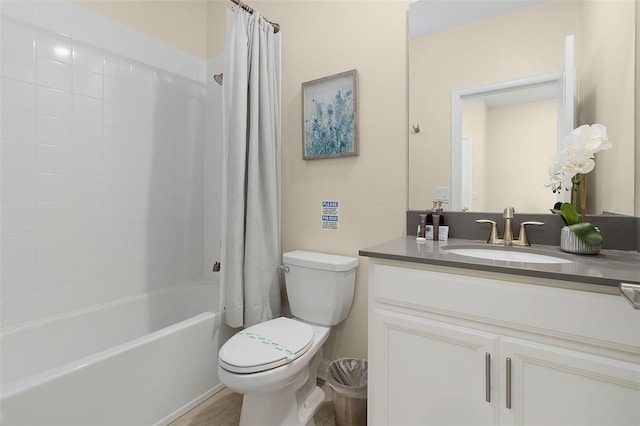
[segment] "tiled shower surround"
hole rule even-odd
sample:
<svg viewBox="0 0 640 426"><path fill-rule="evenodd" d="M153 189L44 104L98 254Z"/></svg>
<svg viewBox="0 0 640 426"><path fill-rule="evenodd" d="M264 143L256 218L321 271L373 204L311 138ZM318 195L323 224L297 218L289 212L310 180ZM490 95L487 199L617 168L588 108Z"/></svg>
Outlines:
<svg viewBox="0 0 640 426"><path fill-rule="evenodd" d="M1 327L72 310L177 283L207 278L203 260L206 249L203 235L211 236L212 225L205 223L205 205L212 205L206 181L205 158L211 158L205 128L207 87L205 80L207 62L69 2L1 1L1 47L1 233L2 290Z"/></svg>

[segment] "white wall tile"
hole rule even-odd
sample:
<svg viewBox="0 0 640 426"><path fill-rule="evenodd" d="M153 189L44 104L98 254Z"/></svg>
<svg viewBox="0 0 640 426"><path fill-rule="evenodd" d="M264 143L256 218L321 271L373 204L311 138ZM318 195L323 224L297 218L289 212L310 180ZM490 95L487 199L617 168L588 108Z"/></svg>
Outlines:
<svg viewBox="0 0 640 426"><path fill-rule="evenodd" d="M71 173L72 169L72 151L70 147L66 146L51 145L39 144L37 147L37 170L41 173L55 173L60 174Z"/></svg>
<svg viewBox="0 0 640 426"><path fill-rule="evenodd" d="M36 174L29 172L19 172L3 171L1 177L1 186L2 202L25 202L36 201L37 197L36 184Z"/></svg>
<svg viewBox="0 0 640 426"><path fill-rule="evenodd" d="M2 265L1 272L2 285L0 287L2 298L12 294L31 291L37 288L38 282L37 284L36 261L30 261L28 262L22 262L6 264Z"/></svg>
<svg viewBox="0 0 640 426"><path fill-rule="evenodd" d="M2 233L9 233L33 231L37 230L38 219L37 210L37 204L34 202L4 202L1 207L2 217Z"/></svg>
<svg viewBox="0 0 640 426"><path fill-rule="evenodd" d="M73 264L74 260L72 256L62 257L38 260L36 266L37 286L40 288L52 287L71 284L73 281Z"/></svg>
<svg viewBox="0 0 640 426"><path fill-rule="evenodd" d="M35 84L22 81L3 77L0 84L1 84L0 104L4 108L16 109L29 112L35 112Z"/></svg>
<svg viewBox="0 0 640 426"><path fill-rule="evenodd" d="M43 173L38 173L36 178L37 186L36 185L37 192L36 201L47 201L58 202L73 201L73 176L69 174Z"/></svg>
<svg viewBox="0 0 640 426"><path fill-rule="evenodd" d="M26 262L35 260L37 256L37 233L33 232L17 232L15 233L5 233L1 234L2 248L2 264L21 262Z"/></svg>
<svg viewBox="0 0 640 426"><path fill-rule="evenodd" d="M10 140L28 142L36 142L36 114L22 111L7 109L2 109L1 114L1 119L0 134L3 140Z"/></svg>
<svg viewBox="0 0 640 426"><path fill-rule="evenodd" d="M126 79L130 78L132 67L131 63L119 57L113 56L114 55L105 54L104 59L104 75L106 76Z"/></svg>
<svg viewBox="0 0 640 426"><path fill-rule="evenodd" d="M37 301L36 299L37 312L38 316L43 317L69 311L73 308L73 288L70 284L66 286L59 286L38 290L36 293Z"/></svg>
<svg viewBox="0 0 640 426"><path fill-rule="evenodd" d="M78 68L96 73L103 74L104 62L102 51L95 48L91 48L83 45L74 45L73 50L73 67ZM97 46L94 42L92 46Z"/></svg>
<svg viewBox="0 0 640 426"><path fill-rule="evenodd" d="M73 95L73 116L75 120L97 124L101 124L103 121L103 100L79 95Z"/></svg>
<svg viewBox="0 0 640 426"><path fill-rule="evenodd" d="M26 142L17 142L5 140L2 140L1 145L1 151L2 171L9 171L35 172L36 168L36 146L34 143Z"/></svg>
<svg viewBox="0 0 640 426"><path fill-rule="evenodd" d="M67 92L71 92L73 87L73 73L72 68L70 65L48 59L36 57L37 77L36 81L38 85L61 90Z"/></svg>
<svg viewBox="0 0 640 426"><path fill-rule="evenodd" d="M104 243L105 229L101 227L95 228L78 228L74 229L74 254L101 253L104 248Z"/></svg>
<svg viewBox="0 0 640 426"><path fill-rule="evenodd" d="M31 320L37 317L36 292L32 291L33 292L24 292L3 297L0 303L0 320L3 327Z"/></svg>
<svg viewBox="0 0 640 426"><path fill-rule="evenodd" d="M185 242L203 228L201 196L191 197L190 192L202 192L201 182L192 187L189 180L175 178L202 174L202 149L192 143L203 144L203 122L187 100L205 96L204 88L189 80L205 62L120 24L116 24L71 2L45 2L8 5L16 14L26 16L32 25L0 25L2 32L2 134L2 262L10 267L3 269L2 278L12 282L3 291L2 308L7 306L5 295L14 303L1 316L11 324L109 300L196 277L191 259L202 259L203 238ZM162 57L163 70L153 66ZM47 30L36 29L42 23Z"/></svg>
<svg viewBox="0 0 640 426"><path fill-rule="evenodd" d="M36 57L52 60L70 65L72 62L72 46L70 38L59 36L53 36L46 33L39 33L36 35L35 46Z"/></svg>
<svg viewBox="0 0 640 426"><path fill-rule="evenodd" d="M3 21L0 27L0 42L3 47L10 47L31 55L35 55L35 32L22 26L17 25L11 22L5 22ZM4 11L4 2L3 4L3 13Z"/></svg>
<svg viewBox="0 0 640 426"><path fill-rule="evenodd" d="M74 281L84 281L104 276L105 272L105 261L102 253L89 253L85 254L74 256L74 264L73 271Z"/></svg>
<svg viewBox="0 0 640 426"><path fill-rule="evenodd" d="M103 176L97 176L77 175L73 177L73 199L76 201L94 201L103 200L104 194L104 180Z"/></svg>
<svg viewBox="0 0 640 426"><path fill-rule="evenodd" d="M0 55L1 59L0 68L0 73L2 76L33 83L35 82L36 71L35 64L35 55L10 47L3 46Z"/></svg>
<svg viewBox="0 0 640 426"><path fill-rule="evenodd" d="M76 282L73 284L73 300L74 308L78 308L85 307L111 300L113 297L109 285L110 284L109 280L104 277L99 277L94 279Z"/></svg>
<svg viewBox="0 0 640 426"><path fill-rule="evenodd" d="M92 228L103 226L105 213L103 204L100 200L96 202L92 201L74 202L74 226L77 228L91 227Z"/></svg>
<svg viewBox="0 0 640 426"><path fill-rule="evenodd" d="M73 252L73 232L70 228L63 230L41 231L37 233L37 259L45 259L71 256Z"/></svg>
<svg viewBox="0 0 640 426"><path fill-rule="evenodd" d="M72 126L73 122L71 120L61 118L42 115L37 115L37 142L41 144L64 146L70 146L72 137Z"/></svg>
<svg viewBox="0 0 640 426"><path fill-rule="evenodd" d="M62 118L72 118L72 100L71 93L61 90L45 87L38 86L37 91L37 113Z"/></svg>
<svg viewBox="0 0 640 426"><path fill-rule="evenodd" d="M74 121L73 126L73 144L74 148L79 148L101 150L103 146L103 128L102 124L91 123Z"/></svg>
<svg viewBox="0 0 640 426"><path fill-rule="evenodd" d="M38 202L36 210L37 212L37 230L52 230L69 229L73 228L73 202Z"/></svg>
<svg viewBox="0 0 640 426"><path fill-rule="evenodd" d="M91 149L73 148L73 173L85 175L103 175L103 160L102 151Z"/></svg>
<svg viewBox="0 0 640 426"><path fill-rule="evenodd" d="M77 94L101 99L103 96L103 77L101 73L97 73L78 68L74 68L73 75L73 91Z"/></svg>

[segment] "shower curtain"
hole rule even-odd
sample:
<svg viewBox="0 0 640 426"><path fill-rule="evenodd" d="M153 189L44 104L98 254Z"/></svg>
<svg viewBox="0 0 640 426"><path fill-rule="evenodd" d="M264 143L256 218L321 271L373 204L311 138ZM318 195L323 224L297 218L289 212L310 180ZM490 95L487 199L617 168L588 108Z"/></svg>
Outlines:
<svg viewBox="0 0 640 426"><path fill-rule="evenodd" d="M221 280L221 299L224 304L225 322L232 327L249 326L279 316L280 308L279 268L280 262L280 118L279 35L274 34L273 27L257 12L251 14L239 8L227 11L223 95L223 148Z"/></svg>

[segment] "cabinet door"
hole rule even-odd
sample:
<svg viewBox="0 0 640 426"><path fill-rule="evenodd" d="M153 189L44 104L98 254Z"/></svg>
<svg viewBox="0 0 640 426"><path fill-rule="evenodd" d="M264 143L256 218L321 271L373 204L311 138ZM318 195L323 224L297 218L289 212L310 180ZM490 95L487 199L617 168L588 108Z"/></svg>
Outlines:
<svg viewBox="0 0 640 426"><path fill-rule="evenodd" d="M500 345L501 376L506 382L500 385L501 398L500 424L535 425L640 425L640 365L518 339L502 337ZM511 409L506 407L508 399L507 368L507 359L511 359Z"/></svg>
<svg viewBox="0 0 640 426"><path fill-rule="evenodd" d="M498 404L494 401L491 387L487 388L487 384L496 383L497 371L492 371L490 356L496 352L497 336L492 334L402 314L373 309L370 325L369 378L369 400L369 425L460 425L493 424L498 412ZM497 394L498 389L494 386L493 396Z"/></svg>

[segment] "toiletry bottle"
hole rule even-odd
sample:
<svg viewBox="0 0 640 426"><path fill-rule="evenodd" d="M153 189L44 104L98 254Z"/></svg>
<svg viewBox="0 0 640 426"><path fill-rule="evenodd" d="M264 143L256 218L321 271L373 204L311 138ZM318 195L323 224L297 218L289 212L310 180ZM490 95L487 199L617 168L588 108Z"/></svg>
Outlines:
<svg viewBox="0 0 640 426"><path fill-rule="evenodd" d="M433 227L433 241L438 241L439 239L439 227L440 223L441 215L437 213L433 213L432 215Z"/></svg>
<svg viewBox="0 0 640 426"><path fill-rule="evenodd" d="M418 237L425 238L426 229L427 215L428 214L419 214L419 224L420 222L419 229L419 233Z"/></svg>

